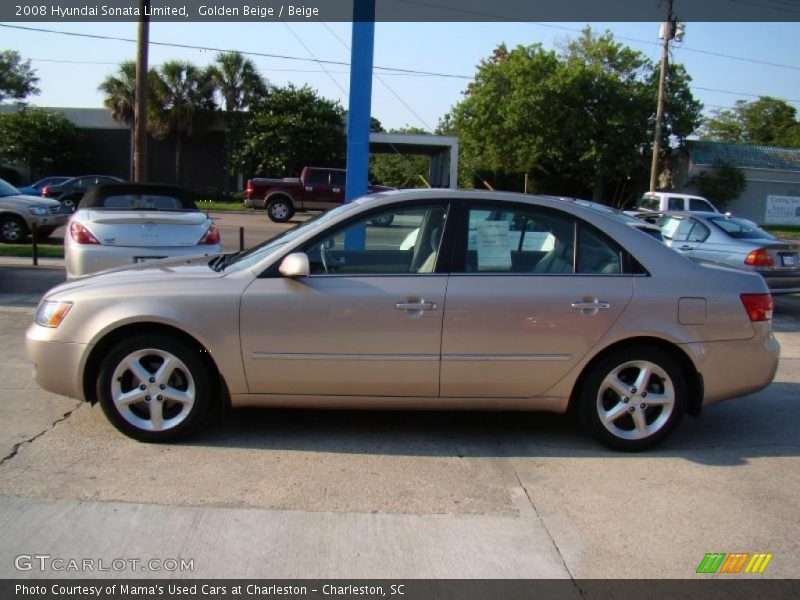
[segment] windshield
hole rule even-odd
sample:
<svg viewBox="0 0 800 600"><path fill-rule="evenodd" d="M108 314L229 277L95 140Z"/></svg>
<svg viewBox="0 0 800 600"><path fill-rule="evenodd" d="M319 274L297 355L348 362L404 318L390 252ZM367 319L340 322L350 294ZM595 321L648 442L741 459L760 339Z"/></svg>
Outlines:
<svg viewBox="0 0 800 600"><path fill-rule="evenodd" d="M4 180L0 179L0 197L3 197L17 195L21 195L21 192L16 188Z"/></svg>
<svg viewBox="0 0 800 600"><path fill-rule="evenodd" d="M277 248L296 239L304 234L311 228L334 219L352 210L362 202L356 201L338 207L328 212L317 215L273 237L266 240L254 248L238 253L227 255L223 263L211 265L218 270L240 270L252 266L268 255Z"/></svg>
<svg viewBox="0 0 800 600"><path fill-rule="evenodd" d="M745 219L730 217L724 217L713 217L708 220L721 229L732 238L737 239L757 239L772 240L777 238L761 229L754 223Z"/></svg>

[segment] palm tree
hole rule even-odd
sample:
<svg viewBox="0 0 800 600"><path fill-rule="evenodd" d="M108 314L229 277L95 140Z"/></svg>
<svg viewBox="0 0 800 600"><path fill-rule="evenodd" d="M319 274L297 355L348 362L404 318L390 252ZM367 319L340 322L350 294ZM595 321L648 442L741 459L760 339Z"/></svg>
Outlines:
<svg viewBox="0 0 800 600"><path fill-rule="evenodd" d="M229 176L241 171L241 165L234 160L234 150L240 146L243 135L244 124L241 112L246 111L257 101L267 94L267 83L258 71L253 61L238 52L223 52L216 55L216 63L209 66L207 72L226 112L225 117L225 143L226 169ZM223 192L227 195L229 191L230 180L227 175L224 180Z"/></svg>
<svg viewBox="0 0 800 600"><path fill-rule="evenodd" d="M247 110L253 102L266 94L267 86L252 60L244 57L240 52L225 52L217 54L216 63L208 68L208 73L216 89L223 101L225 110L231 112Z"/></svg>
<svg viewBox="0 0 800 600"><path fill-rule="evenodd" d="M214 100L214 87L207 72L190 63L181 61L169 61L162 64L151 84L153 105L151 118L154 136L162 138L170 136L175 138L175 177L177 184L181 183L183 143L186 137L192 136L198 128L203 126L216 106Z"/></svg>
<svg viewBox="0 0 800 600"><path fill-rule="evenodd" d="M132 150L134 131L134 115L136 80L136 65L134 61L127 60L120 63L117 73L109 76L98 86L98 90L105 94L104 105L109 109L112 119L120 123L124 123L130 128L131 150Z"/></svg>

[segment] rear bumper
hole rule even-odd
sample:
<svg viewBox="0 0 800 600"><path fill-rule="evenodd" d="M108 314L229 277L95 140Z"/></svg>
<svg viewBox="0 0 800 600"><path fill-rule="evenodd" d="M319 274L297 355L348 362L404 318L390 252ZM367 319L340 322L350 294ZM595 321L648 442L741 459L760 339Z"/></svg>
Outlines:
<svg viewBox="0 0 800 600"><path fill-rule="evenodd" d="M770 323L753 323L756 335L748 340L722 341L684 344L684 348L693 359L703 381L704 393L703 405L756 392L771 384L777 370L780 352L780 346L772 333Z"/></svg>
<svg viewBox="0 0 800 600"><path fill-rule="evenodd" d="M117 267L130 266L149 260L155 260L159 258L175 258L218 254L222 251L220 245L175 247L127 247L67 244L66 249L65 260L67 279L72 279L83 275Z"/></svg>
<svg viewBox="0 0 800 600"><path fill-rule="evenodd" d="M790 271L759 271L767 284L771 293L775 294L800 293L800 270L792 270Z"/></svg>

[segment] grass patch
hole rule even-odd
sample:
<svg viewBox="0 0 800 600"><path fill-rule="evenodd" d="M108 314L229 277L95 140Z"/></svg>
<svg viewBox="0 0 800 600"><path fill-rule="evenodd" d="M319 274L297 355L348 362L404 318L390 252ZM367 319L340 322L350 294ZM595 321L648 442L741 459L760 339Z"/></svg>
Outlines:
<svg viewBox="0 0 800 600"><path fill-rule="evenodd" d="M0 243L0 256L23 257L32 257L33 253L33 247L31 243L21 244L4 244ZM38 244L38 254L40 258L64 258L64 249L62 244Z"/></svg>
<svg viewBox="0 0 800 600"><path fill-rule="evenodd" d="M241 201L230 201L230 202L214 200L198 200L196 204L199 209L205 211L210 210L233 211L252 211L252 208L246 208Z"/></svg>
<svg viewBox="0 0 800 600"><path fill-rule="evenodd" d="M790 225L763 225L762 228L768 231L777 237L786 238L800 238L800 226Z"/></svg>

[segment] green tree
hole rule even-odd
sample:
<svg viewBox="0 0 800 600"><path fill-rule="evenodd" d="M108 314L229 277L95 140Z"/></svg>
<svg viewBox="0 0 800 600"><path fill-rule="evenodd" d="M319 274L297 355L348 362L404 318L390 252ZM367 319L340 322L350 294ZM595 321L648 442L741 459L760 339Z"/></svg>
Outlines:
<svg viewBox="0 0 800 600"><path fill-rule="evenodd" d="M163 63L151 81L150 92L153 100L152 113L149 119L154 137L161 138L172 137L175 141L175 180L179 185L182 180L182 162L183 146L185 139L192 136L208 122L216 106L214 99L214 87L207 70L203 70L190 63L181 61L168 61Z"/></svg>
<svg viewBox="0 0 800 600"><path fill-rule="evenodd" d="M419 187L423 185L423 178L427 178L430 164L430 157L403 153L401 148L395 148L393 153L370 154L370 173L377 183L388 186L400 188ZM413 127L392 129L389 133L406 134L427 134L425 130Z"/></svg>
<svg viewBox="0 0 800 600"><path fill-rule="evenodd" d="M710 117L706 118L700 131L701 139L729 143L770 145L790 147L800 147L800 123L797 119L797 112L795 108L783 100L765 96L751 102L737 100L733 109L715 109Z"/></svg>
<svg viewBox="0 0 800 600"><path fill-rule="evenodd" d="M345 140L343 110L339 103L321 97L313 90L306 86L298 88L291 84L285 87L269 86L266 95L251 107L247 129L247 136L236 158L248 167L250 174L276 177L297 176L302 168L309 165L334 167L344 162Z"/></svg>
<svg viewBox="0 0 800 600"><path fill-rule="evenodd" d="M33 179L56 172L67 173L78 170L86 163L86 156L82 149L83 139L78 130L64 115L32 107L22 107L15 112L0 114L0 138L3 142L0 146L0 163L24 165L28 166Z"/></svg>
<svg viewBox="0 0 800 600"><path fill-rule="evenodd" d="M714 163L712 172L705 172L692 178L690 182L698 189L701 195L711 200L719 209L724 210L730 202L739 196L747 187L746 176L742 170L731 163L717 159Z"/></svg>
<svg viewBox="0 0 800 600"><path fill-rule="evenodd" d="M30 60L23 60L20 54L14 50L0 51L0 103L9 100L23 101L27 96L38 94L40 91L36 85L39 80L31 66Z"/></svg>
<svg viewBox="0 0 800 600"><path fill-rule="evenodd" d="M225 149L226 171L229 175L235 175L243 170L243 164L233 158L241 155L240 151L245 132L247 119L243 112L249 110L253 103L267 94L267 84L252 61L238 52L224 52L217 55L215 63L208 68L207 74L219 98L219 104L225 111ZM227 195L229 189L229 178L225 177L224 191Z"/></svg>
<svg viewBox="0 0 800 600"><path fill-rule="evenodd" d="M544 50L541 45L519 46L511 50L501 43L491 57L480 62L474 81L466 89L465 96L440 123L439 131L460 135L462 183L471 184L476 177L521 189L525 174L530 176L529 190L566 195L589 195L598 200L609 199L611 186L620 194L627 181L642 174L650 149L655 118L657 74L656 67L646 56L615 41L610 31L597 36L588 26L579 37L566 43L560 52ZM688 75L680 65L670 67L665 119L666 139L679 141L695 128L699 120L700 106L691 95Z"/></svg>

